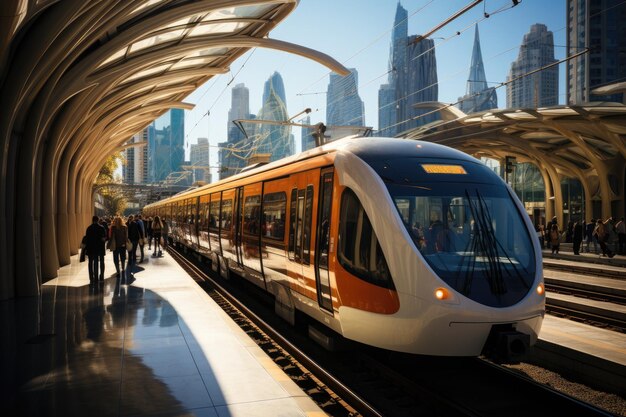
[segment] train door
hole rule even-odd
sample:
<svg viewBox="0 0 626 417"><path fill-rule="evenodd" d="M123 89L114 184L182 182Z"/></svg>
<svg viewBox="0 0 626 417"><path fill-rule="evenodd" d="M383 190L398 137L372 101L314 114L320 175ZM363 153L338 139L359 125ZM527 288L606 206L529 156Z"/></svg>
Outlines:
<svg viewBox="0 0 626 417"><path fill-rule="evenodd" d="M229 262L236 263L236 251L234 243L234 229L233 225L235 216L234 213L234 203L236 191L234 190L227 190L222 192L220 211L220 226L219 230L220 242L223 257L229 260Z"/></svg>
<svg viewBox="0 0 626 417"><path fill-rule="evenodd" d="M312 231L314 226L313 208L315 204L315 184L319 182L319 169L295 175L291 177L292 188L290 192L288 253L289 265L289 275L295 279L293 289L310 298L315 299L315 275L314 266L311 260Z"/></svg>
<svg viewBox="0 0 626 417"><path fill-rule="evenodd" d="M242 235L242 225L243 203L243 187L239 187L235 193L235 207L233 215L234 227L234 231L233 242L236 255L236 260L237 264L241 269L243 266Z"/></svg>
<svg viewBox="0 0 626 417"><path fill-rule="evenodd" d="M201 246L199 241L201 226L201 220L200 215L202 211L200 205L200 197L197 197L191 200L191 214L192 220L191 229L191 233L192 246L197 249Z"/></svg>
<svg viewBox="0 0 626 417"><path fill-rule="evenodd" d="M330 280L329 262L330 232L330 226L332 202L333 180L334 173L332 168L322 171L320 179L319 196L316 237L315 262L315 273L318 303L320 307L330 312L334 311L333 310Z"/></svg>
<svg viewBox="0 0 626 417"><path fill-rule="evenodd" d="M244 187L241 202L242 206L241 239L241 250L242 264L246 267L248 277L253 278L256 284L265 289L265 283L262 273L260 244L261 234L261 209L262 183L256 183Z"/></svg>

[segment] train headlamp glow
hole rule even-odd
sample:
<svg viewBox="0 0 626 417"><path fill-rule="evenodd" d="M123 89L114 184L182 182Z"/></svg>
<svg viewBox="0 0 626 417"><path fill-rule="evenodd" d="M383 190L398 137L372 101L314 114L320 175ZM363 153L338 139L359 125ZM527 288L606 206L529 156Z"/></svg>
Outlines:
<svg viewBox="0 0 626 417"><path fill-rule="evenodd" d="M449 291L444 288L437 288L435 291L435 297L439 300L445 300L449 298Z"/></svg>
<svg viewBox="0 0 626 417"><path fill-rule="evenodd" d="M545 290L544 285L545 284L541 283L537 286L536 290L538 295L544 295Z"/></svg>

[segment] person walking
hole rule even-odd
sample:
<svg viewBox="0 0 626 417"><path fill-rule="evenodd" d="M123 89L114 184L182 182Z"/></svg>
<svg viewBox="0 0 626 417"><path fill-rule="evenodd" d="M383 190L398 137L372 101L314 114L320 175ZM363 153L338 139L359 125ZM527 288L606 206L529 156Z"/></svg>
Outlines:
<svg viewBox="0 0 626 417"><path fill-rule="evenodd" d="M557 254L559 253L560 241L560 235L557 224L553 223L551 227L550 234L549 233L551 246L552 254Z"/></svg>
<svg viewBox="0 0 626 417"><path fill-rule="evenodd" d="M103 281L104 279L105 265L104 261L106 253L106 241L108 241L110 237L109 234L109 228L107 223L104 217L100 217L99 224L104 230L105 234L105 241L101 243L100 248L99 254L100 274L100 280Z"/></svg>
<svg viewBox="0 0 626 417"><path fill-rule="evenodd" d="M120 278L120 265L122 274L125 274L126 251L126 246L128 239L128 229L123 220L119 215L114 218L111 228L110 239L117 274L115 275Z"/></svg>
<svg viewBox="0 0 626 417"><path fill-rule="evenodd" d="M624 255L626 255L626 224L624 221L624 217L622 217L615 227L618 235L618 243L619 247L618 250L619 254Z"/></svg>
<svg viewBox="0 0 626 417"><path fill-rule="evenodd" d="M573 243L573 250L575 255L579 255L580 253L580 249L583 238L583 224L582 220L579 220L574 223L573 228L573 233L572 237Z"/></svg>
<svg viewBox="0 0 626 417"><path fill-rule="evenodd" d="M104 245L106 238L106 231L98 224L99 220L98 216L92 216L92 223L86 230L85 236L86 238L86 246L85 250L89 260L88 263L90 286L96 283L98 279L98 263L100 255L100 250ZM103 280L103 275L101 275L99 280Z"/></svg>
<svg viewBox="0 0 626 417"><path fill-rule="evenodd" d="M127 247L129 254L128 265L128 269L132 274L134 265L136 265L136 253L139 242L142 238L141 230L139 225L133 216L134 215L130 215L127 222L128 232L128 238L133 246L128 248Z"/></svg>
<svg viewBox="0 0 626 417"><path fill-rule="evenodd" d="M153 220L152 217L148 217L144 223L145 223L146 227L146 233L149 247L148 250L151 250L152 242L153 238L152 225Z"/></svg>
<svg viewBox="0 0 626 417"><path fill-rule="evenodd" d="M163 225L158 215L154 219L152 223L152 231L155 242L154 243L154 248L153 257L162 256L161 245L161 241Z"/></svg>
<svg viewBox="0 0 626 417"><path fill-rule="evenodd" d="M594 244L594 253L597 253L597 243L594 239L593 233L595 226L595 219L592 218L589 223L586 224L585 237L586 235L586 252L589 253L590 251L590 246L593 241Z"/></svg>
<svg viewBox="0 0 626 417"><path fill-rule="evenodd" d="M141 233L141 238L139 239L140 257L140 263L144 261L144 247L145 243L146 231L145 223L142 218L142 217L141 213L136 216L136 221L140 229Z"/></svg>
<svg viewBox="0 0 626 417"><path fill-rule="evenodd" d="M168 240L169 232L169 224L167 221L165 215L161 220L162 226L163 246L164 250L168 245L169 244Z"/></svg>
<svg viewBox="0 0 626 417"><path fill-rule="evenodd" d="M598 219L593 233L597 240L600 245L602 252L602 256L607 256L611 259L614 255L614 254L607 245L606 242L609 236L609 235L606 229L606 225L602 221L601 219Z"/></svg>

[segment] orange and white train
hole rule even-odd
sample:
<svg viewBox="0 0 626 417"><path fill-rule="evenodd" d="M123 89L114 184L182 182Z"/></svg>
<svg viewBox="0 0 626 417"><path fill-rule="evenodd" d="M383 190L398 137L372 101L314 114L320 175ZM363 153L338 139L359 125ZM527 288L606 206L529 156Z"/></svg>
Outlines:
<svg viewBox="0 0 626 417"><path fill-rule="evenodd" d="M545 299L540 248L528 215L510 187L481 162L461 152L433 143L387 138L346 138L248 171L144 207L144 215L165 217L170 225L170 239L206 257L225 279L233 271L274 296L276 313L293 323L302 313L348 339L390 350L427 355L478 356L488 343L515 356L536 342L544 315Z"/></svg>

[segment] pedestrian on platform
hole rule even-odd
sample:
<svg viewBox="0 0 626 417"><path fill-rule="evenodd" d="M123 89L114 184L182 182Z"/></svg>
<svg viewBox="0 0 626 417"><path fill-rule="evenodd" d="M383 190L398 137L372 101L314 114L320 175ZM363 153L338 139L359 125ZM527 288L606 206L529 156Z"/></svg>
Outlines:
<svg viewBox="0 0 626 417"><path fill-rule="evenodd" d="M616 223L616 228L618 236L619 247L618 250L619 254L624 255L626 255L626 223L624 222L624 218L623 216L617 224Z"/></svg>
<svg viewBox="0 0 626 417"><path fill-rule="evenodd" d="M136 221L140 228L141 232L141 236L142 236L139 241L140 255L140 263L144 261L144 248L146 235L146 231L145 222L144 222L141 214L138 214L136 220Z"/></svg>
<svg viewBox="0 0 626 417"><path fill-rule="evenodd" d="M556 223L553 223L551 227L550 234L550 239L552 254L557 254L559 253L560 241L561 236L559 232L558 227Z"/></svg>
<svg viewBox="0 0 626 417"><path fill-rule="evenodd" d="M98 262L100 255L100 249L104 247L104 243L106 239L106 231L98 224L99 220L98 216L92 216L92 223L86 230L85 236L86 238L86 253L88 257L89 279L91 285L95 284L98 279ZM101 275L99 280L103 280L103 276Z"/></svg>
<svg viewBox="0 0 626 417"><path fill-rule="evenodd" d="M126 251L128 236L128 229L123 220L119 215L114 218L111 228L110 237L110 248L113 252L114 261L117 273L116 277L120 277L120 266L122 274L125 274Z"/></svg>
<svg viewBox="0 0 626 417"><path fill-rule="evenodd" d="M589 253L590 251L590 246L593 241L594 247L594 253L598 254L597 253L597 241L594 239L593 232L595 228L595 223L596 225L595 219L592 218L589 223L586 224L586 228L585 232L586 238L586 252Z"/></svg>
<svg viewBox="0 0 626 417"><path fill-rule="evenodd" d="M169 242L168 243L169 230L170 230L168 221L167 221L165 215L161 220L162 226L163 246L164 250L168 246Z"/></svg>
<svg viewBox="0 0 626 417"><path fill-rule="evenodd" d="M607 241L609 237L606 227L605 223L603 223L601 219L598 219L593 233L596 237L602 251L602 256L607 256L611 258L615 255L607 245Z"/></svg>
<svg viewBox="0 0 626 417"><path fill-rule="evenodd" d="M583 226L584 222L581 220L579 220L574 223L573 228L573 233L572 237L573 243L573 250L575 255L580 255L580 249L583 238Z"/></svg>
<svg viewBox="0 0 626 417"><path fill-rule="evenodd" d="M154 248L153 257L162 256L161 246L161 242L163 225L158 215L154 219L152 223L152 231L155 242L154 243Z"/></svg>
<svg viewBox="0 0 626 417"><path fill-rule="evenodd" d="M100 280L104 280L104 257L107 253L106 245L109 238L109 226L105 217L100 217L98 223L104 230L105 240L100 247L100 254L99 258L100 268Z"/></svg>
<svg viewBox="0 0 626 417"><path fill-rule="evenodd" d="M545 246L545 240L546 236L545 229L543 224L539 224L537 227L537 233L539 240L541 249L543 249Z"/></svg>
<svg viewBox="0 0 626 417"><path fill-rule="evenodd" d="M148 241L149 248L147 249L151 250L152 242L153 238L152 225L153 219L151 216L146 219L145 223L146 227L146 233Z"/></svg>
<svg viewBox="0 0 626 417"><path fill-rule="evenodd" d="M142 236L140 227L133 215L129 215L127 223L128 231L128 238L133 246L128 248L127 247L129 255L128 264L128 268L129 272L133 273L133 267L136 263L136 256L137 247Z"/></svg>
<svg viewBox="0 0 626 417"><path fill-rule="evenodd" d="M566 243L572 243L573 241L573 233L574 221L570 219L568 222L566 230L566 235L565 239Z"/></svg>

